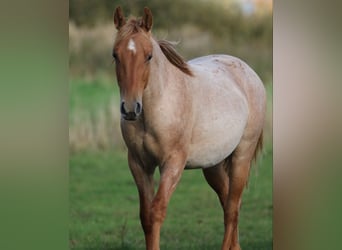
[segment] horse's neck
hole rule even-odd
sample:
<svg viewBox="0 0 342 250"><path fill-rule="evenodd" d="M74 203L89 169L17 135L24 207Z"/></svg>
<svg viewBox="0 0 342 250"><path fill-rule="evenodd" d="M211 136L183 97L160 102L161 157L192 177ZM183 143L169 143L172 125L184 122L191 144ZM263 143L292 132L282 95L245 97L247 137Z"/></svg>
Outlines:
<svg viewBox="0 0 342 250"><path fill-rule="evenodd" d="M157 42L153 40L153 47L154 45L153 53L153 58L151 62L149 81L144 94L145 98L148 103L153 102L153 100L157 100L161 95L166 93L170 95L177 95L177 89L180 89L186 80L186 75L168 61L168 60L161 50Z"/></svg>

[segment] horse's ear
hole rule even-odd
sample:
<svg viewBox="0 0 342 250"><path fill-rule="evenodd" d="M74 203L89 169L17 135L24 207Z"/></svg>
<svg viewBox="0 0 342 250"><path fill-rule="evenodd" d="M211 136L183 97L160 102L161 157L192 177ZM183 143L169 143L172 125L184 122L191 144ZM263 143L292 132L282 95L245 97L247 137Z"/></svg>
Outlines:
<svg viewBox="0 0 342 250"><path fill-rule="evenodd" d="M146 7L144 9L144 13L142 19L141 27L145 29L148 33L151 30L153 22L152 13L150 9Z"/></svg>
<svg viewBox="0 0 342 250"><path fill-rule="evenodd" d="M118 30L126 23L125 18L123 14L123 12L120 6L118 6L114 12L114 23L117 30Z"/></svg>

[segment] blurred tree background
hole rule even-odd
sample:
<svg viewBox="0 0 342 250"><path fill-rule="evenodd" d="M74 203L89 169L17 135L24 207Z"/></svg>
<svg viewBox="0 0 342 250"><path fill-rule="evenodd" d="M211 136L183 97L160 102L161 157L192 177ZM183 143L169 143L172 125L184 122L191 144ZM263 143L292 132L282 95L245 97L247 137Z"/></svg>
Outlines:
<svg viewBox="0 0 342 250"><path fill-rule="evenodd" d="M113 22L113 10L120 4L126 15L142 16L143 7L148 6L152 11L154 19L153 32L157 39L166 39L180 41L177 49L187 60L198 56L215 53L223 53L240 57L253 67L266 84L272 80L272 18L271 1L254 1L254 10L248 9L243 6L249 6L253 1L233 0L152 0L147 1L137 0L90 0L69 0L69 14L71 30L70 45L70 71L72 75L88 75L93 76L100 72L113 74L111 59L111 48L115 34Z"/></svg>
<svg viewBox="0 0 342 250"><path fill-rule="evenodd" d="M82 148L97 148L104 149L123 144L118 126L120 117L117 106L118 100L118 94L115 82L115 73L112 55L112 48L116 32L113 22L113 11L119 4L123 9L125 16L142 16L144 6L149 6L153 14L153 34L156 39L165 39L179 42L175 49L187 60L200 56L217 53L229 54L240 58L247 62L258 74L266 85L272 86L272 0L135 0L69 0L69 63L70 85L70 100L69 131L71 148L75 150ZM271 131L271 109L269 109L269 121L268 130Z"/></svg>

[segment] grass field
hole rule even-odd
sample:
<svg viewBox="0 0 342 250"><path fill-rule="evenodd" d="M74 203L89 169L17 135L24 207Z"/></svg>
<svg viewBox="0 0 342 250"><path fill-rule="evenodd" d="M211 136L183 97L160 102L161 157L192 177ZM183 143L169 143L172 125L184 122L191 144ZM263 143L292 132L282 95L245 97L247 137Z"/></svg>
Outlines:
<svg viewBox="0 0 342 250"><path fill-rule="evenodd" d="M70 169L70 192L69 196L70 210L70 249L144 249L144 238L139 219L139 204L137 190L127 165L126 155L118 129L117 104L118 96L117 89L114 84L104 84L100 82L85 83L81 81L72 81L70 87L70 138L71 142ZM220 249L223 233L223 214L216 195L206 182L200 170L186 170L169 204L167 217L162 228L161 237L161 249ZM240 215L240 240L242 249L252 250L261 249L265 250L272 249L272 216L273 212L272 199L272 148L269 138L265 146L263 156L253 168L250 176L249 187L244 192L242 207ZM271 107L272 87L268 84L269 103ZM115 140L102 141L111 136ZM268 112L270 116L273 110L269 108Z"/></svg>
<svg viewBox="0 0 342 250"><path fill-rule="evenodd" d="M70 157L70 243L72 249L144 249L143 233L140 225L138 213L138 197L135 185L128 168L124 152L82 152ZM222 212L216 195L207 184L200 170L190 170L184 172L182 179L173 196L169 205L167 218L163 226L161 234L161 249L219 249L223 235ZM272 249L272 151L267 149L260 163L251 173L248 189L245 190L240 218L240 239L243 249Z"/></svg>

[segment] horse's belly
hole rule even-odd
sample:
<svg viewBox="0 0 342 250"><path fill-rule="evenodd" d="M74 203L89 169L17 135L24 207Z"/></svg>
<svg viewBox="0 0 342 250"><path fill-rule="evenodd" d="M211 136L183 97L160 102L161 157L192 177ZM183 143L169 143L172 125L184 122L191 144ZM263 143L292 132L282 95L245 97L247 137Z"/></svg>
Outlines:
<svg viewBox="0 0 342 250"><path fill-rule="evenodd" d="M218 94L215 95L208 90L206 95L199 95L198 104L201 108L198 113L193 129L187 164L186 168L204 168L216 165L230 155L238 145L244 132L247 123L248 115L248 105L242 95L237 91L222 91ZM211 94L216 98L208 98Z"/></svg>
<svg viewBox="0 0 342 250"><path fill-rule="evenodd" d="M193 142L190 146L186 168L205 168L213 166L217 164L223 160L231 154L240 142L246 122L243 118L240 120L231 121L228 123L224 123L219 126L215 124L208 128L204 131L201 131L197 138L193 138Z"/></svg>

